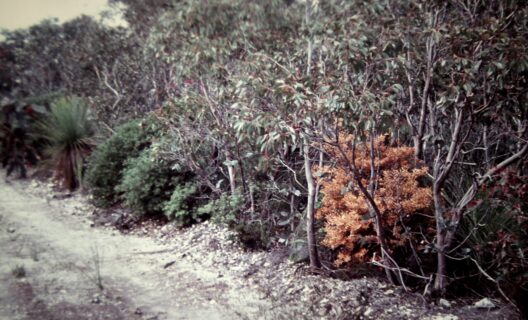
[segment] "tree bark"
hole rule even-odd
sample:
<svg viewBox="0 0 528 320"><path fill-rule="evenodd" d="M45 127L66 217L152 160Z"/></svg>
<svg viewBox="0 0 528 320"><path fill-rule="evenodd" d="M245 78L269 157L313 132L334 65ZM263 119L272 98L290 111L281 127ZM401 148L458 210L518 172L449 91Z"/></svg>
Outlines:
<svg viewBox="0 0 528 320"><path fill-rule="evenodd" d="M443 207L441 195L441 187L435 182L433 186L433 198L435 214L436 228L436 244L435 244L437 252L437 268L434 285L434 290L442 295L445 293L446 283L446 272L445 241L445 223L443 213Z"/></svg>
<svg viewBox="0 0 528 320"><path fill-rule="evenodd" d="M226 160L229 164L227 166L229 179L230 185L231 194L234 195L236 194L236 190L235 171L235 167L231 164L229 163L233 160L232 159L229 153L229 152L225 152Z"/></svg>
<svg viewBox="0 0 528 320"><path fill-rule="evenodd" d="M455 109L455 114L456 121L454 129L446 158L442 160L442 151L437 145L437 154L434 161L433 174L434 181L433 186L433 198L435 215L436 229L436 242L435 246L437 251L437 270L433 287L435 291L443 295L446 288L446 258L445 254L446 248L446 238L447 227L444 215L444 206L441 193L444 187L445 182L458 155L461 147L466 138L460 138L465 113L463 109ZM434 112L431 112L431 117L434 117Z"/></svg>
<svg viewBox="0 0 528 320"><path fill-rule="evenodd" d="M305 174L307 182L308 192L308 198L306 210L307 212L307 237L308 247L310 262L310 266L316 268L320 268L321 266L318 254L317 245L316 246L315 227L314 215L315 207L315 185L311 170L311 164L309 155L310 147L307 139L303 137L303 153L305 170Z"/></svg>
<svg viewBox="0 0 528 320"><path fill-rule="evenodd" d="M311 160L309 155L310 147L309 142L306 136L303 136L303 152L306 181L307 179L308 194L307 205L306 209L307 213L307 239L310 262L310 266L314 268L320 268L321 266L318 254L315 232L315 223L314 218L316 195L316 188L312 174ZM306 75L309 76L311 72L312 58L312 35L310 30L310 34L307 45L307 60ZM311 21L312 5L312 0L306 2L305 13L305 23L307 28L309 29Z"/></svg>

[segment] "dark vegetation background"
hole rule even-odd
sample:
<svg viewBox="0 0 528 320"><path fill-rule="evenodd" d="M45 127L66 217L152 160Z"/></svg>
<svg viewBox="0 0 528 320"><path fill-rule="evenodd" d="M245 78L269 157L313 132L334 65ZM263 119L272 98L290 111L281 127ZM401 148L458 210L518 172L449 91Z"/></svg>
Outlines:
<svg viewBox="0 0 528 320"><path fill-rule="evenodd" d="M368 270L383 270L390 281L434 295L458 295L476 291L497 295L510 302L527 301L527 141L528 7L524 1L504 0L397 1L266 1L218 0L210 1L112 0L126 4L124 15L130 28L109 28L86 16L61 24L46 20L27 29L3 33L6 39L0 43L1 159L9 174L26 175L26 166L45 162L65 189L86 188L98 206L124 205L137 215L173 221L183 226L209 219L236 229L242 241L251 248L288 247L292 257L336 274L334 261L351 275ZM420 199L411 195L424 192Z"/></svg>

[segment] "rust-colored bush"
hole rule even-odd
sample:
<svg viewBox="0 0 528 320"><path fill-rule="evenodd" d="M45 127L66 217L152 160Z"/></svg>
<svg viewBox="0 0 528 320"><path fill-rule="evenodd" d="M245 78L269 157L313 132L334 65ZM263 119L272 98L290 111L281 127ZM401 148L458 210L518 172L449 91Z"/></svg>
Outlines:
<svg viewBox="0 0 528 320"><path fill-rule="evenodd" d="M370 216L369 207L366 199L360 191L347 163L353 161L351 145L352 136L341 135L339 141L340 148L336 145L329 145L326 150L335 160L335 165L314 169L320 173L326 174L326 178L320 180L323 195L322 204L315 214L318 219L324 219L326 234L323 244L338 251L336 265L368 262L378 250L378 241L374 227L374 219ZM424 231L430 223L429 218L414 216L418 213L428 211L432 201L431 187L421 186L420 181L427 173L427 169L414 157L414 149L406 146L391 147L385 144L383 135L374 140L374 164L377 174L375 182L374 200L381 212L381 224L390 254L410 240L410 228L422 223ZM357 144L354 162L364 186L368 186L370 181L371 167L370 148L364 144Z"/></svg>

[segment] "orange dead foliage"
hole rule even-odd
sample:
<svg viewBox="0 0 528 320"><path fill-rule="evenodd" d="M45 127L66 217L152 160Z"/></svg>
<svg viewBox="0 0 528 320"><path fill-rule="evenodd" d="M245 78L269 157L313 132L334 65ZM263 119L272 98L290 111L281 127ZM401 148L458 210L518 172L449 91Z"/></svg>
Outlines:
<svg viewBox="0 0 528 320"><path fill-rule="evenodd" d="M353 176L349 170L344 156L339 150L337 146L329 146L325 149L336 161L335 166L326 166L314 169L316 177L326 172L327 178L320 178L321 190L323 194L322 204L316 213L316 218L324 219L326 234L323 244L338 251L336 265L359 263L370 261L374 253L378 250L377 239L367 201L358 188ZM403 246L408 239L408 233L404 232L404 228L411 219L414 214L428 211L432 202L432 192L430 187L422 187L418 181L427 174L427 170L414 156L414 149L406 146L391 147L384 144L385 136L380 136L374 140L374 150L376 155L374 165L378 173L377 186L373 197L382 214L382 225L387 241L388 248L392 251L399 246ZM368 187L371 170L370 148L364 144L358 144L356 148L355 165L360 174L363 185ZM350 147L353 137L349 135L340 135L339 142L348 160L352 162L352 151ZM424 229L427 229L428 222L423 221Z"/></svg>

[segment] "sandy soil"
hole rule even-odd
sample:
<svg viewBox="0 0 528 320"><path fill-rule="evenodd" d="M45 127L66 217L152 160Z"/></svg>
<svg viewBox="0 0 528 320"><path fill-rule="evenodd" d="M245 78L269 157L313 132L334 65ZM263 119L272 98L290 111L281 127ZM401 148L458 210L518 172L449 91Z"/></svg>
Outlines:
<svg viewBox="0 0 528 320"><path fill-rule="evenodd" d="M171 253L172 248L167 245L156 243L151 239L132 235L124 236L112 231L90 227L85 217L66 214L44 199L35 197L22 192L24 185L17 182L7 183L3 180L0 184L0 319L223 319L256 318L259 307L263 303L251 292L242 292L237 288L237 300L225 298L230 287L214 273L198 269L182 260L177 261ZM103 289L98 288L99 273ZM22 270L25 275L17 274Z"/></svg>

